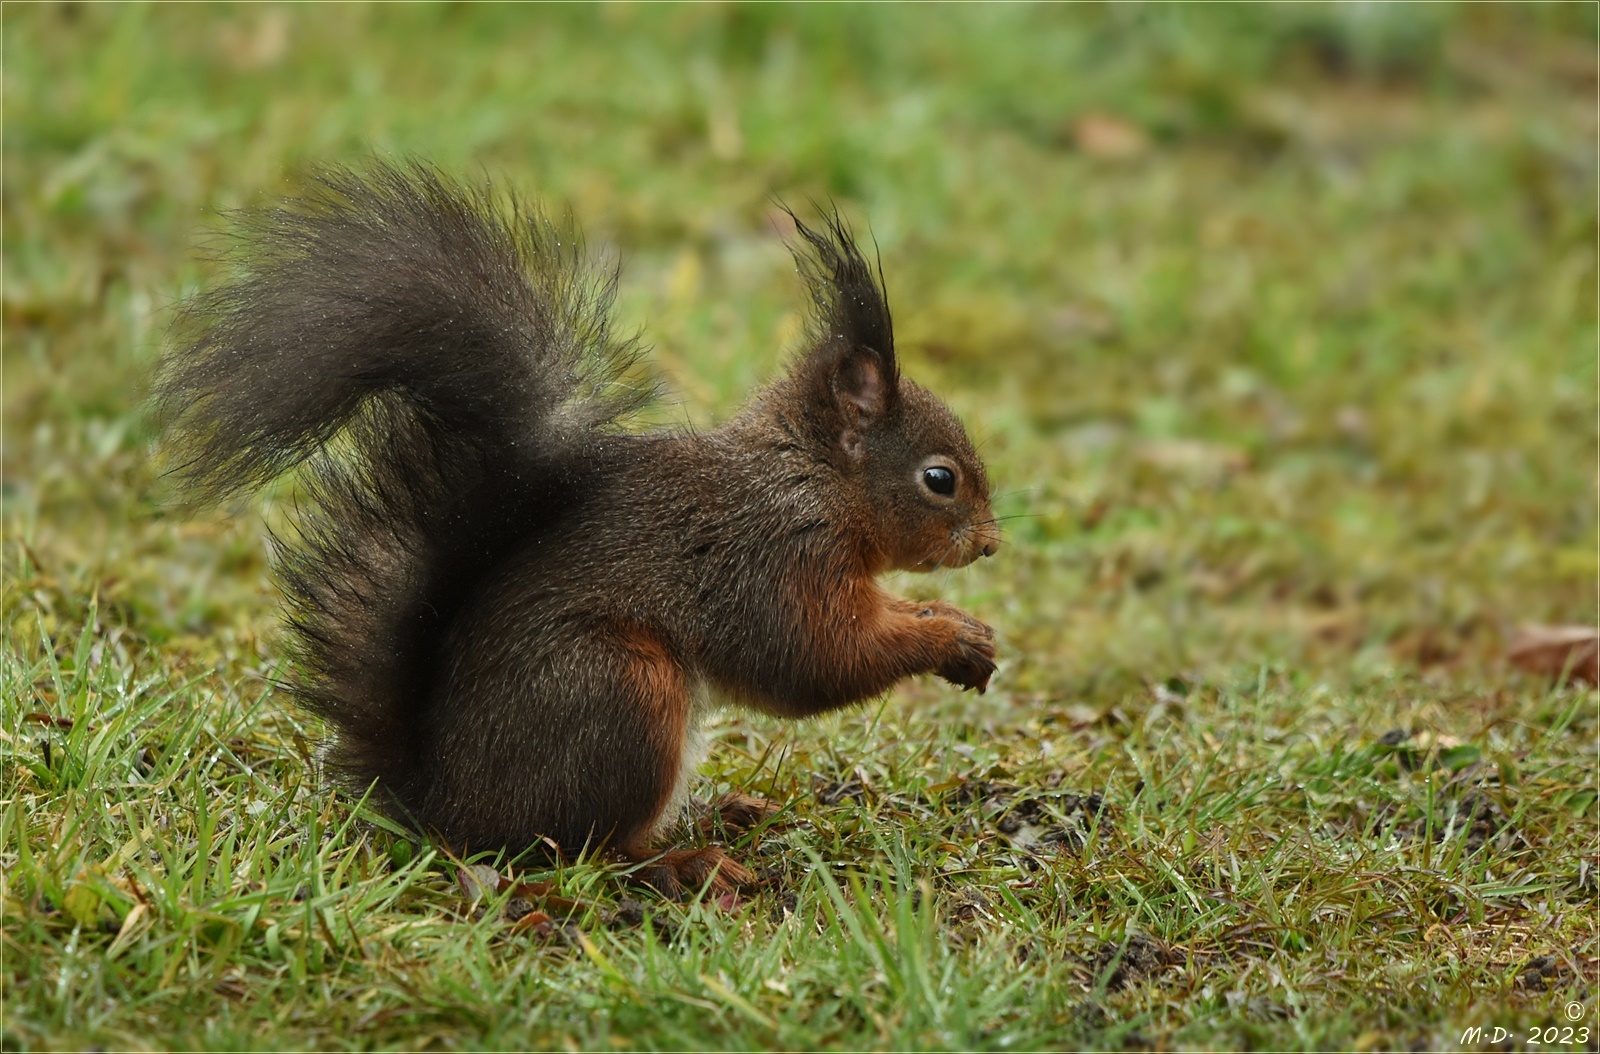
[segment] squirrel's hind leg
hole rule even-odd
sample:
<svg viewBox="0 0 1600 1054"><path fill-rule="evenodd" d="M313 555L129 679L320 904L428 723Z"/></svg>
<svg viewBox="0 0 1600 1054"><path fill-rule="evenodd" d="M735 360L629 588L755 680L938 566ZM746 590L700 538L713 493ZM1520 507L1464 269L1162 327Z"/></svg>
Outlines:
<svg viewBox="0 0 1600 1054"><path fill-rule="evenodd" d="M696 825L703 838L712 839L724 834L741 834L753 829L769 818L780 812L782 807L775 803L762 798L738 792L727 792L705 806L705 813L697 819Z"/></svg>
<svg viewBox="0 0 1600 1054"><path fill-rule="evenodd" d="M700 848L661 851L642 850L622 852L623 859L644 864L632 874L633 880L654 889L670 900L680 900L705 888L714 895L750 888L756 885L756 879L749 869L730 858L721 846L708 846Z"/></svg>
<svg viewBox="0 0 1600 1054"><path fill-rule="evenodd" d="M670 899L677 900L706 888L713 894L750 889L759 884L749 869L728 856L723 847L713 845L700 848L681 848L662 851L646 848L624 849L620 855L628 862L643 864L631 876L633 881L651 887ZM694 828L702 838L709 839L748 831L781 810L779 806L764 799L731 791L708 803L697 804Z"/></svg>
<svg viewBox="0 0 1600 1054"><path fill-rule="evenodd" d="M721 846L712 845L701 848L686 849L623 851L623 859L644 864L632 876L635 881L651 887L671 899L679 899L706 887L714 894L753 888L759 883L747 868L730 857ZM706 810L693 824L700 836L707 839L746 832L780 811L780 806L761 798L731 791L698 808Z"/></svg>
<svg viewBox="0 0 1600 1054"><path fill-rule="evenodd" d="M704 744L693 721L688 683L681 668L652 634L641 630L620 642L628 658L624 668L625 692L652 719L644 723L658 730L653 752L663 759L654 781L659 789L657 805L647 820L631 830L619 830L620 856L628 863L643 864L632 877L674 900L706 888L718 894L754 885L751 871L729 858L721 847L655 849L650 846L655 834L672 825L683 806L691 767L703 756Z"/></svg>

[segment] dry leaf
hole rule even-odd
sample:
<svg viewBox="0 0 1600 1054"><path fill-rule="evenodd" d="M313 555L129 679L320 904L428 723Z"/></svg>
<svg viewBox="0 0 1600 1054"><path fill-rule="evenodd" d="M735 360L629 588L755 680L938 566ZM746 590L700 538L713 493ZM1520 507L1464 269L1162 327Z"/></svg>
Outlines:
<svg viewBox="0 0 1600 1054"><path fill-rule="evenodd" d="M551 916L540 910L530 910L514 918L511 929L513 933L522 933L532 929L539 937L549 937L554 933L555 927Z"/></svg>
<svg viewBox="0 0 1600 1054"><path fill-rule="evenodd" d="M1553 679L1565 674L1575 681L1580 680L1592 685L1600 682L1597 672L1597 655L1600 651L1600 636L1594 628L1583 626L1523 626L1511 642L1507 654L1512 664L1524 672Z"/></svg>
<svg viewBox="0 0 1600 1054"><path fill-rule="evenodd" d="M531 900L536 900L547 896L554 892L555 884L549 881L534 881L532 882L517 882L513 888L513 897L521 897Z"/></svg>
<svg viewBox="0 0 1600 1054"><path fill-rule="evenodd" d="M474 903L488 896L498 893L506 881L492 866L479 864L463 865L458 872L458 882L466 899Z"/></svg>
<svg viewBox="0 0 1600 1054"><path fill-rule="evenodd" d="M1150 141L1146 133L1139 127L1119 118L1104 114L1088 114L1076 120L1071 127L1071 141L1078 150L1092 156L1119 159L1141 156L1149 149Z"/></svg>

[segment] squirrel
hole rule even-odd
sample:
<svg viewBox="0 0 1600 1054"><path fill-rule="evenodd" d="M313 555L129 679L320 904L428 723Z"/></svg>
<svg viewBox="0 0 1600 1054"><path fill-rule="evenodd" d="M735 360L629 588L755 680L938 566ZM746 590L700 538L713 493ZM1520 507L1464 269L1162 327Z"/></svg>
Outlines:
<svg viewBox="0 0 1600 1054"><path fill-rule="evenodd" d="M315 169L307 196L239 215L232 273L185 304L155 378L154 406L166 421L175 474L206 502L249 493L294 468L300 485L289 539L272 538L272 565L286 603L292 696L331 728L324 761L343 786L453 847L570 853L602 847L666 894L749 885L752 874L717 847L661 849L684 810L709 689L738 706L801 719L879 696L905 677L928 673L981 693L995 670L993 629L952 605L896 598L875 582L884 571L963 567L1000 545L984 466L954 413L899 370L881 270L870 267L835 208L814 228L795 219L791 248L814 301L802 353L732 419L710 431L629 431L626 424L655 394L624 382L643 354L636 339L616 339L608 322L619 273L589 264L573 229L489 182L467 186L420 162ZM773 808L760 799L733 794L719 804L730 828L753 825Z"/></svg>

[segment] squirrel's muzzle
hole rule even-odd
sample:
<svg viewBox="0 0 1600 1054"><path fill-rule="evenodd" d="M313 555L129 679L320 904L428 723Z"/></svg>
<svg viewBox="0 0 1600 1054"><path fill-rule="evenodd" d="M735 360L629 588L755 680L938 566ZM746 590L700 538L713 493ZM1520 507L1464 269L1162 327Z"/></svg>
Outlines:
<svg viewBox="0 0 1600 1054"><path fill-rule="evenodd" d="M1000 547L1001 538L998 526L991 517L987 522L976 525L973 532L972 545L975 560L978 556L988 557L995 554Z"/></svg>

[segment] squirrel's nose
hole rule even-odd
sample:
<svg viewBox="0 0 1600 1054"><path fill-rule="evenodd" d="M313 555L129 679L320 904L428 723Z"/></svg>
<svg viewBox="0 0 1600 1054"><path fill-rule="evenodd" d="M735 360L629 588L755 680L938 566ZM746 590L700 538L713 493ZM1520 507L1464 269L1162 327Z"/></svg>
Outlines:
<svg viewBox="0 0 1600 1054"><path fill-rule="evenodd" d="M999 540L997 536L992 536L985 540L980 550L982 555L986 557L994 555L998 551L999 545Z"/></svg>

